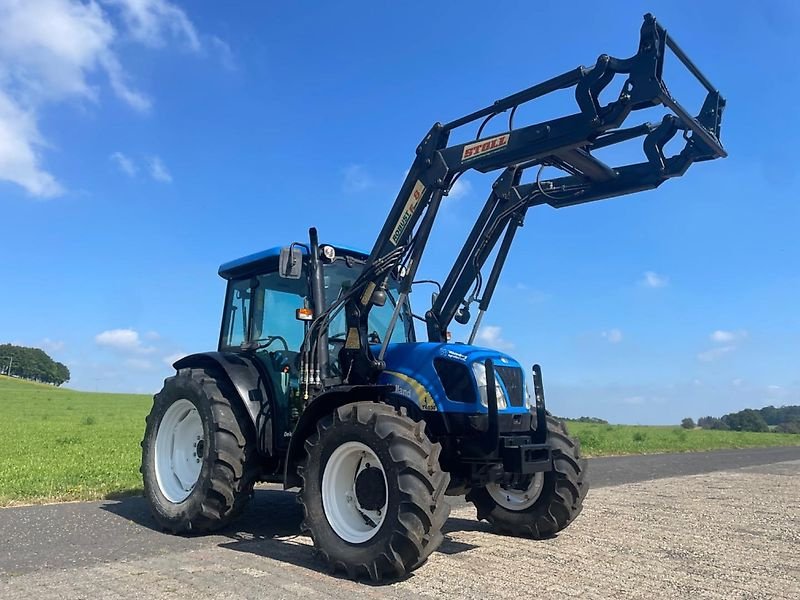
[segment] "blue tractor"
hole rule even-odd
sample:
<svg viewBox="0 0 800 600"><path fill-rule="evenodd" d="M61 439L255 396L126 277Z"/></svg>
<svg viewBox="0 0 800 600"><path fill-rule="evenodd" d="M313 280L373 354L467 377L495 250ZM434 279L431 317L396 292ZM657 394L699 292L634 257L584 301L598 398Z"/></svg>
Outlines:
<svg viewBox="0 0 800 600"><path fill-rule="evenodd" d="M594 66L572 70L447 124L435 124L417 147L416 157L370 253L321 242L312 227L308 239L225 263L218 272L227 282L218 350L183 357L154 400L143 440L142 470L146 495L158 524L174 533L207 532L228 524L245 506L257 481L275 482L298 489L305 527L324 562L354 578L397 579L421 565L442 542L442 529L449 512L447 495L464 495L499 533L547 539L565 528L579 515L588 487L585 458L564 425L545 410L541 371L536 365L529 372L510 355L472 345L513 241L528 209L539 204L559 208L655 188L668 179L681 176L692 163L726 156L719 138L724 99L651 15L645 15L638 52L627 60L601 55ZM501 172L454 265L422 315L412 312L410 293L441 202L462 173L470 169ZM692 117L669 93L662 79L663 62L669 48L708 91L697 115ZM550 93L574 87L577 109L572 115L521 126L513 120L518 107ZM642 137L643 162L610 167L594 155L597 150ZM663 107L661 122L622 126L638 110ZM466 343L450 343L448 329L452 321L474 324ZM479 123L473 142L448 144L451 131ZM603 106L600 95L618 74L624 82L616 98ZM499 134L483 135L487 122L504 113L508 121ZM680 131L684 141L680 152L667 157L663 148ZM561 171L557 177L542 179L544 166ZM523 183L523 173L532 168L537 176Z"/></svg>

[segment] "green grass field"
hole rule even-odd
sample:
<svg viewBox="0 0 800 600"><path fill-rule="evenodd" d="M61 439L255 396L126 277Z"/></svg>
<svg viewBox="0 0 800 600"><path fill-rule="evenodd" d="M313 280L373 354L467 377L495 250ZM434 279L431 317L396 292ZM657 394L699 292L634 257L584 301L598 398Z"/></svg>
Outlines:
<svg viewBox="0 0 800 600"><path fill-rule="evenodd" d="M142 491L139 471L140 443L144 428L144 418L153 402L150 396L79 392L31 383L0 376L0 506L29 503L105 498ZM581 439L583 451L590 456L671 452L787 445L800 445L800 435L692 430L688 431L677 427L660 427L586 424L570 422L570 431Z"/></svg>
<svg viewBox="0 0 800 600"><path fill-rule="evenodd" d="M35 384L0 376L0 432L0 506L18 503L104 498L110 495L134 492L141 489L141 478L139 473L140 443L144 428L144 418L153 402L149 396L77 392L42 384Z"/></svg>

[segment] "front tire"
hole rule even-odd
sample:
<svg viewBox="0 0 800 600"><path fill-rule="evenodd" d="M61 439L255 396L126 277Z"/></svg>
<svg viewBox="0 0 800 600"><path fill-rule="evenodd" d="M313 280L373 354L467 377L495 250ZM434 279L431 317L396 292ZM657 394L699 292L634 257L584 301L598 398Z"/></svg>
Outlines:
<svg viewBox="0 0 800 600"><path fill-rule="evenodd" d="M235 393L224 379L209 370L184 368L177 375L166 379L163 389L155 395L152 410L146 420L146 428L142 446L142 471L145 494L154 517L161 527L174 533L200 533L215 530L225 525L241 512L251 496L257 471L253 432L240 407L229 399Z"/></svg>
<svg viewBox="0 0 800 600"><path fill-rule="evenodd" d="M408 417L406 412L382 403L358 402L341 407L318 422L316 432L305 442L306 458L298 470L304 484L298 498L304 509L303 529L309 531L316 549L331 571L343 570L353 579L367 575L374 581L400 577L420 566L443 540L441 530L451 509L443 497L450 477L439 465L440 445L431 443L425 433L425 425Z"/></svg>
<svg viewBox="0 0 800 600"><path fill-rule="evenodd" d="M547 416L548 442L552 445L553 457L553 471L533 475L528 485L518 488L504 488L497 485L474 489L466 497L476 506L478 519L488 521L498 533L542 539L551 537L572 523L581 511L589 486L586 476L587 462L581 456L579 442L569 436L565 425L557 419Z"/></svg>

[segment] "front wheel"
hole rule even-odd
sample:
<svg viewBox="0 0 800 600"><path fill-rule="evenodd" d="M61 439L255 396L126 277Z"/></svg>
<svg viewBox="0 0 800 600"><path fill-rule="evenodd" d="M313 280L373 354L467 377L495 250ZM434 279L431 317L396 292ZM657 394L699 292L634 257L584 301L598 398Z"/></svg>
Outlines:
<svg viewBox="0 0 800 600"><path fill-rule="evenodd" d="M343 569L352 579L367 575L373 580L400 577L421 565L443 540L441 530L449 513L449 506L443 497L450 478L439 466L440 445L431 443L424 431L424 423L414 421L403 411L382 403L358 402L341 407L318 422L316 432L305 442L306 458L299 471L304 483L298 498L304 510L303 528L309 531L316 549L332 571Z"/></svg>
<svg viewBox="0 0 800 600"><path fill-rule="evenodd" d="M551 537L569 525L582 510L582 504L589 487L586 477L586 460L581 457L579 442L569 436L564 424L555 418L547 416L548 440L552 447L553 457L553 471L535 474L516 486L502 486L498 484L490 484L485 487L473 489L466 498L476 506L478 519L487 520L499 533L543 539Z"/></svg>

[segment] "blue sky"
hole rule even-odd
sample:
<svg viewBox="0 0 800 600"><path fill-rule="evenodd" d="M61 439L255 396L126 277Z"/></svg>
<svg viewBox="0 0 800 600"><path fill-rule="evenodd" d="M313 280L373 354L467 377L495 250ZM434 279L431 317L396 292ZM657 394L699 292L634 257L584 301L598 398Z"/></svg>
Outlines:
<svg viewBox="0 0 800 600"><path fill-rule="evenodd" d="M557 211L544 207L531 211L514 247L480 338L526 361L542 363L549 403L557 414L602 416L616 422L665 423L753 406L800 403L800 341L797 173L792 149L798 134L792 99L800 90L794 40L800 21L797 3L689 2L605 2L601 11L591 3L535 2L457 3L382 3L169 2L165 0L0 0L0 341L41 346L72 369L72 388L153 393L170 372L170 358L216 345L224 284L215 274L220 263L268 247L304 238L314 224L326 241L370 248L423 135L435 120L447 121L580 64L591 65L602 51L622 58L635 53L642 13L652 10L728 99L722 137L731 157L695 166L684 176L653 192ZM445 204L420 274L442 278L486 195L493 177L469 172ZM574 110L568 96L519 114L530 122ZM689 104L698 96L687 80L666 70L672 93ZM411 299L422 313L431 291L424 287Z"/></svg>

